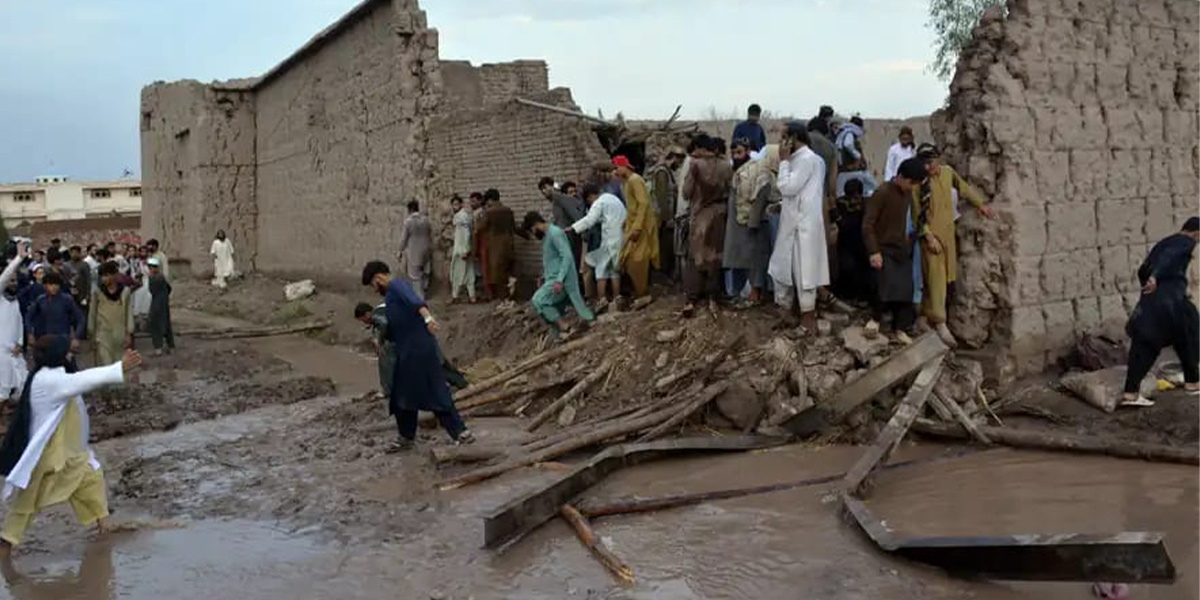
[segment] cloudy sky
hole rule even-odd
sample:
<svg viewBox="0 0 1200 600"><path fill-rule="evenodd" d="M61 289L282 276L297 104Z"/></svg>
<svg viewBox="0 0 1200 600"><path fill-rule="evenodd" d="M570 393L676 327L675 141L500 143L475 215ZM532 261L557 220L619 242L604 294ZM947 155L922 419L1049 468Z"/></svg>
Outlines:
<svg viewBox="0 0 1200 600"><path fill-rule="evenodd" d="M924 70L933 53L925 24L927 0L424 0L430 24L440 30L441 56L479 63L541 57L549 62L552 85L569 87L587 112L663 119L681 102L685 117L740 113L752 100L779 114L809 115L825 102L844 112L879 117L901 117L929 113L943 102L947 86ZM140 88L151 81L191 78L203 81L260 75L354 5L353 0L0 0L0 181L27 181L39 175L60 174L79 179L116 178L127 169L139 173L138 111Z"/></svg>

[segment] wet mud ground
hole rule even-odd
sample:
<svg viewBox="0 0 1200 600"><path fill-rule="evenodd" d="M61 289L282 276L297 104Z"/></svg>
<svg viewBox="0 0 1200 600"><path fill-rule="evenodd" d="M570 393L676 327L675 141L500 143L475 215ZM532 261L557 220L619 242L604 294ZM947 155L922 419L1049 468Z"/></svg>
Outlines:
<svg viewBox="0 0 1200 600"><path fill-rule="evenodd" d="M137 530L96 537L80 530L63 506L41 515L19 551L0 598L272 599L313 598L610 599L939 598L1090 598L1087 584L989 582L954 579L936 570L884 556L840 516L826 485L654 513L596 520L596 531L635 571L637 583L621 587L590 557L566 525L552 521L501 553L483 551L481 514L559 473L552 468L523 469L478 486L447 492L433 491L439 474L424 452L431 445L448 443L437 430L422 430L421 450L395 455L382 451L394 434L381 400L364 396L376 383L373 359L360 351L292 336L265 339L208 341L181 339L177 355L150 360L129 394L89 398L99 457L105 466L114 518ZM1163 531L1180 576L1173 586L1134 586L1134 598L1196 599L1198 475L1194 467L1006 450L991 450L878 475L869 505L894 528L904 533L957 534ZM780 482L841 472L862 452L853 446L796 446L771 451L661 462L621 472L587 493L597 498L674 493ZM515 442L523 433L511 419L475 419L470 424L485 444ZM943 454L945 446L906 443L896 459ZM217 320L197 313L186 316L210 324Z"/></svg>

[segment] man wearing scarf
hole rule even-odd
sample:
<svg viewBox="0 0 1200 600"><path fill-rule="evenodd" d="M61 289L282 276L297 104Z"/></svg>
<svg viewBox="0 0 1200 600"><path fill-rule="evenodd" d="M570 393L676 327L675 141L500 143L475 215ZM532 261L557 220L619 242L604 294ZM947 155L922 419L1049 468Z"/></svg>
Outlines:
<svg viewBox="0 0 1200 600"><path fill-rule="evenodd" d="M130 291L118 281L119 266L113 261L102 263L99 268L100 282L98 289L93 293L89 304L88 337L92 341L97 365L110 364L120 359L125 349L132 348L134 327Z"/></svg>
<svg viewBox="0 0 1200 600"><path fill-rule="evenodd" d="M770 229L766 212L771 196L774 180L766 161L750 161L752 145L748 140L738 139L733 142L732 153L734 171L729 202L722 259L724 268L732 270L734 294L738 294L749 280L751 288L749 302L759 304L766 281L766 273L771 251Z"/></svg>
<svg viewBox="0 0 1200 600"><path fill-rule="evenodd" d="M0 289L3 293L0 303L0 399L14 398L20 393L27 375L27 367L23 353L24 335L24 328L19 299L17 295L17 272L27 254L27 245L21 241L16 248L16 254L11 259L8 265L0 275Z"/></svg>
<svg viewBox="0 0 1200 600"><path fill-rule="evenodd" d="M1131 339L1127 373L1122 404L1133 406L1148 406L1154 403L1138 394L1141 382L1153 366L1163 348L1170 346L1176 350L1183 372L1186 392L1190 395L1200 395L1200 319L1196 307L1188 297L1188 269L1195 248L1200 238L1200 217L1193 216L1186 221L1181 231L1162 240L1155 245L1136 273L1143 290L1126 326L1126 331Z"/></svg>
<svg viewBox="0 0 1200 600"><path fill-rule="evenodd" d="M622 270L628 274L633 285L634 297L642 297L648 294L650 267L660 268L658 219L654 208L651 203L645 180L633 170L633 166L627 157L619 155L612 158L616 176L624 182L623 191L626 202L627 217L624 222L623 243L619 260Z"/></svg>
<svg viewBox="0 0 1200 600"><path fill-rule="evenodd" d="M75 373L70 367L70 340L62 336L42 336L34 344L36 368L27 380L9 428L0 447L0 470L6 477L2 495L6 499L16 492L16 499L9 505L0 536L0 558L8 558L13 547L21 542L26 530L39 511L67 501L84 527L95 523L102 533L106 528L109 515L103 470L88 444L88 418L82 395L103 386L122 383L126 374L141 365L141 356L131 350L126 352L120 362Z"/></svg>
<svg viewBox="0 0 1200 600"><path fill-rule="evenodd" d="M924 144L918 150L918 157L926 162L928 177L924 184L913 188L914 212L916 216L915 228L922 243L921 256L924 284L921 312L945 343L952 347L958 344L947 326L947 299L950 289L957 278L957 254L954 192L972 204L987 218L994 219L995 213L981 193L963 179L949 166L940 164L938 148L930 144Z"/></svg>
<svg viewBox="0 0 1200 600"><path fill-rule="evenodd" d="M688 300L682 313L686 317L693 316L696 303L708 300L710 310L715 312L717 300L721 294L722 276L722 258L729 192L733 173L729 162L718 156L721 145L719 141L702 134L695 141L695 148L683 189L689 207L688 256L684 272L684 285Z"/></svg>
<svg viewBox="0 0 1200 600"><path fill-rule="evenodd" d="M596 317L586 304L580 292L573 251L566 233L557 225L547 223L539 213L531 211L523 218L522 229L542 242L543 282L532 298L533 307L539 316L550 325L552 334L556 340L564 332L568 338L571 332L564 318L564 311L568 305L572 305L582 321L581 328L586 328Z"/></svg>

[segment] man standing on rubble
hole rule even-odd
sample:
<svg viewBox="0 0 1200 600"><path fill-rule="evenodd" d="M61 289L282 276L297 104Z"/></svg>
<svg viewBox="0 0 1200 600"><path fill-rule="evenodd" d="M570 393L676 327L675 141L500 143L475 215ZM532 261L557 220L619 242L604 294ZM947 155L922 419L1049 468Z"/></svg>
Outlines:
<svg viewBox="0 0 1200 600"><path fill-rule="evenodd" d="M431 272L432 246L432 230L428 219L419 209L419 204L415 199L407 203L408 216L405 221L400 238L400 257L405 273L417 294L423 298L426 296Z"/></svg>
<svg viewBox="0 0 1200 600"><path fill-rule="evenodd" d="M624 223L624 238L619 261L623 271L628 274L633 286L634 297L640 298L648 294L650 267L660 268L657 216L651 202L644 179L634 171L633 166L627 157L619 155L612 158L616 176L624 182L623 190L626 201L627 216Z"/></svg>
<svg viewBox="0 0 1200 600"><path fill-rule="evenodd" d="M915 331L915 310L912 301L914 292L913 265L913 243L908 233L908 217L912 207L912 191L927 179L926 167L920 159L911 158L901 164L895 177L878 188L868 201L861 226L862 238L868 252L870 266L879 273L876 308L876 318L880 320L885 311L892 314L892 328L901 343L911 343L911 336Z"/></svg>
<svg viewBox="0 0 1200 600"><path fill-rule="evenodd" d="M589 205L588 213L581 219L572 225L571 229L581 235L594 228L598 228L600 239L597 248L587 251L584 261L596 279L598 296L596 312L601 312L608 304L607 294L608 286L612 285L614 302L620 295L620 277L618 269L618 263L622 250L624 224L627 215L625 207L617 197L608 193L601 193L595 184L587 184L583 190L584 201Z"/></svg>
<svg viewBox="0 0 1200 600"><path fill-rule="evenodd" d="M564 183L562 191L555 189L553 178L543 177L539 180L538 187L539 191L550 203L553 224L566 232L576 265L582 256L583 246L583 239L571 229L571 225L583 217L586 212L587 208L583 200L574 195L574 189L569 194Z"/></svg>
<svg viewBox="0 0 1200 600"><path fill-rule="evenodd" d="M652 204L655 210L659 225L659 251L661 271L668 276L673 275L676 269L675 242L674 238L675 222L675 205L678 192L676 181L676 174L684 158L682 148L671 146L664 160L659 161L647 170L646 177Z"/></svg>
<svg viewBox="0 0 1200 600"><path fill-rule="evenodd" d="M452 303L458 302L460 291L465 287L470 302L474 304L476 300L474 261L472 257L472 246L473 214L471 210L463 207L462 199L458 195L454 195L451 199L451 205L454 212L452 218L453 236L451 252L451 299Z"/></svg>
<svg viewBox="0 0 1200 600"><path fill-rule="evenodd" d="M1154 402L1139 395L1141 381L1151 369L1163 348L1170 346L1174 348L1182 368L1187 394L1200 396L1200 319L1196 307L1188 297L1188 270L1194 250L1200 238L1200 217L1193 216L1186 221L1180 232L1163 239L1155 245L1136 273L1143 290L1125 330L1131 339L1127 376L1121 405L1134 406L1150 406Z"/></svg>
<svg viewBox="0 0 1200 600"><path fill-rule="evenodd" d="M692 317L697 303L707 300L711 311L715 314L722 284L722 262L728 198L733 172L728 161L718 156L721 145L718 140L702 134L695 139L695 148L683 192L689 203L689 231L688 258L684 272L684 285L687 296L687 302L682 313L684 317Z"/></svg>
<svg viewBox="0 0 1200 600"><path fill-rule="evenodd" d="M579 288L573 253L566 232L555 224L548 224L538 212L532 210L523 218L522 229L542 242L543 282L532 298L532 303L536 312L550 326L553 338L569 338L573 333L565 319L563 312L568 304L574 307L581 320L580 328L585 330L595 317L584 301Z"/></svg>
<svg viewBox="0 0 1200 600"><path fill-rule="evenodd" d="M938 148L930 144L923 144L917 154L926 164L928 177L924 184L913 189L914 212L916 216L914 226L922 243L921 254L924 287L922 298L921 313L947 345L953 347L958 344L947 326L947 298L957 277L957 254L955 212L953 195L955 191L978 209L981 214L992 220L996 215L982 194L964 180L949 166L940 164Z"/></svg>
<svg viewBox="0 0 1200 600"><path fill-rule="evenodd" d="M496 188L489 188L484 195L486 206L481 221L478 225L478 229L483 239L484 249L483 264L485 285L489 299L507 299L509 295L509 281L514 260L514 234L516 227L514 213L501 202L500 193Z"/></svg>
<svg viewBox="0 0 1200 600"><path fill-rule="evenodd" d="M774 283L776 303L785 310L785 318L790 324L793 318L791 312L798 301L800 311L800 323L810 333L816 331L816 305L818 288L829 284L829 266L824 225L822 192L825 173L822 159L809 148L809 136L804 124L794 121L787 123L780 146L780 164L777 184L783 198L779 232L770 262L769 273Z"/></svg>
<svg viewBox="0 0 1200 600"><path fill-rule="evenodd" d="M770 234L766 211L770 198L774 180L766 161L750 161L751 146L746 139L737 139L732 143L733 173L723 251L723 266L731 271L734 293L738 294L748 281L751 287L749 302L756 305L761 302L762 292L766 284L766 272L771 252Z"/></svg>
<svg viewBox="0 0 1200 600"><path fill-rule="evenodd" d="M731 139L732 143L736 143L739 140L746 140L751 150L758 153L766 144L766 133L759 121L762 114L762 108L757 104L751 104L747 111L747 119L735 126Z"/></svg>
<svg viewBox="0 0 1200 600"><path fill-rule="evenodd" d="M474 442L474 437L464 424L454 404L434 336L439 326L426 304L403 278L392 278L389 267L381 261L371 261L364 266L361 280L363 285L372 287L384 297L388 341L395 345L396 361L393 370L389 408L397 423L399 438L388 450L393 452L412 448L415 442L420 410L433 412L445 430L456 443L463 444Z"/></svg>

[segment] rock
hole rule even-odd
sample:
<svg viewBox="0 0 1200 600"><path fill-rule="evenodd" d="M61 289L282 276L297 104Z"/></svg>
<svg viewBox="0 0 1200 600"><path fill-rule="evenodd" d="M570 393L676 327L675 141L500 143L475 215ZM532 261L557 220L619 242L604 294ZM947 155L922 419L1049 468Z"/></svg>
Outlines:
<svg viewBox="0 0 1200 600"><path fill-rule="evenodd" d="M289 301L293 301L308 297L315 293L316 289L314 283L310 278L296 282L287 284L284 288L284 292L285 298Z"/></svg>
<svg viewBox="0 0 1200 600"><path fill-rule="evenodd" d="M576 408L571 404L569 403L561 409L558 419L558 424L562 427L566 427L572 425L575 420L577 412Z"/></svg>
<svg viewBox="0 0 1200 600"><path fill-rule="evenodd" d="M949 368L944 369L934 389L943 399L952 400L960 404L977 399L984 379L982 364L977 361L956 357L948 363Z"/></svg>
<svg viewBox="0 0 1200 600"><path fill-rule="evenodd" d="M677 341L683 337L683 329L678 329L676 330L665 330L659 331L656 335L656 341L660 343L671 343Z"/></svg>
<svg viewBox="0 0 1200 600"><path fill-rule="evenodd" d="M872 358L878 356L887 349L889 342L886 336L877 336L873 339L869 338L862 327L851 327L842 331L842 339L844 348L852 353L859 364L868 365Z"/></svg>
<svg viewBox="0 0 1200 600"><path fill-rule="evenodd" d="M762 418L764 411L764 403L761 396L744 380L740 378L731 381L728 389L715 399L715 405L720 414L734 424L735 428L744 431L751 431Z"/></svg>
<svg viewBox="0 0 1200 600"><path fill-rule="evenodd" d="M1109 413L1114 412L1116 408L1121 402L1124 383L1127 371L1126 367L1111 367L1111 368L1090 372L1075 371L1064 375L1060 381L1061 385L1073 394L1092 405Z"/></svg>
<svg viewBox="0 0 1200 600"><path fill-rule="evenodd" d="M866 369L857 369L846 373L844 383L848 385L859 378L863 375L869 370Z"/></svg>
<svg viewBox="0 0 1200 600"><path fill-rule="evenodd" d="M635 299L631 305L630 310L636 311L641 310L647 307L654 302L654 298L648 295Z"/></svg>
<svg viewBox="0 0 1200 600"><path fill-rule="evenodd" d="M829 356L825 364L839 373L845 373L854 369L857 365L855 356L846 350L839 348Z"/></svg>
<svg viewBox="0 0 1200 600"><path fill-rule="evenodd" d="M873 369L878 367L886 362L886 358L878 355L871 358L868 362L868 369Z"/></svg>
<svg viewBox="0 0 1200 600"><path fill-rule="evenodd" d="M835 371L827 367L815 367L805 370L805 376L808 394L817 404L831 399L843 385L842 377Z"/></svg>
<svg viewBox="0 0 1200 600"><path fill-rule="evenodd" d="M817 331L819 336L823 337L827 337L831 335L833 330L832 322L822 319L817 321Z"/></svg>
<svg viewBox="0 0 1200 600"><path fill-rule="evenodd" d="M669 361L669 352L663 350L658 356L655 362L655 369L663 369L668 365Z"/></svg>

